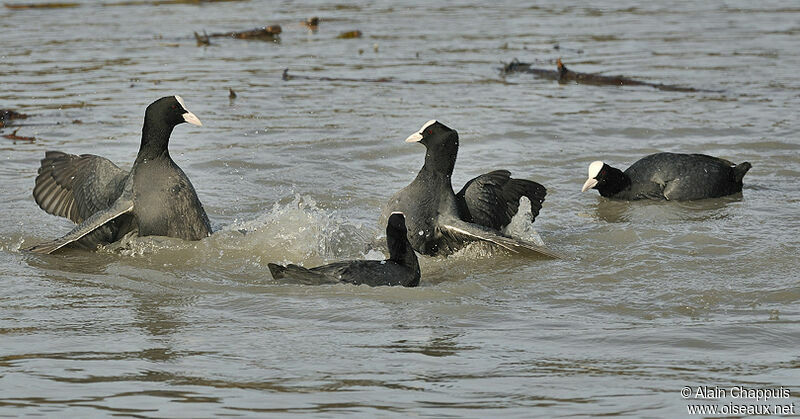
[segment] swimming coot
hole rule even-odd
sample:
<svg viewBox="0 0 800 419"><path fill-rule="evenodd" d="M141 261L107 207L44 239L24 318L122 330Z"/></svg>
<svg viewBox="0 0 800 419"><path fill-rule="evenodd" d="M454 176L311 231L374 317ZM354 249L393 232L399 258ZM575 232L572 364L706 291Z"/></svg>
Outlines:
<svg viewBox="0 0 800 419"><path fill-rule="evenodd" d="M274 279L285 279L304 284L313 285L339 283L364 284L372 286L395 285L410 287L418 286L420 279L420 270L417 258L408 240L404 215L400 213L392 213L388 219L386 233L390 259L384 260L364 260L344 261L308 269L297 265L284 266L271 263L267 265Z"/></svg>
<svg viewBox="0 0 800 419"><path fill-rule="evenodd" d="M647 156L637 161L624 172L601 161L592 162L589 167L587 180L582 187L582 192L592 188L598 190L602 196L615 199L626 200L646 199L683 201L719 197L741 192L743 177L752 166L748 161L737 165L727 160L702 154L683 154L662 152Z"/></svg>

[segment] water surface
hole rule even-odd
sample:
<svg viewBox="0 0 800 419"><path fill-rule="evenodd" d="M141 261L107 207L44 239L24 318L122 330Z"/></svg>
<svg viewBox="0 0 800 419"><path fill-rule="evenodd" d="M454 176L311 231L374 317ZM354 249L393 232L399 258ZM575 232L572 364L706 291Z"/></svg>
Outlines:
<svg viewBox="0 0 800 419"><path fill-rule="evenodd" d="M587 8L546 1L536 4L465 2L262 2L78 1L73 7L26 9L1 7L0 106L28 113L17 134L37 137L31 144L0 138L0 285L0 415L181 417L258 416L278 413L447 416L520 416L623 415L659 417L686 415L682 386L791 387L800 393L798 250L800 226L800 147L797 128L800 9L783 2L671 3L600 1ZM372 244L382 231L376 220L387 197L410 181L423 162L423 148L402 140L434 117L458 130L462 143L454 177L456 188L478 174L501 168L546 185L549 193L534 229L549 246L574 257L558 261L526 259L474 246L450 258L422 258L422 286L415 289L290 285L271 280L267 262L315 264L348 258L383 257ZM179 125L172 135L171 155L190 177L218 233L200 243L161 238L136 239L92 253L71 251L52 256L29 255L18 249L68 232L71 223L39 211L30 194L44 150L100 154L128 168L138 149L144 107L160 96L180 94L205 127ZM613 202L580 190L589 162L600 158L621 168L655 151L706 153L753 164L741 196L691 203ZM663 92L651 88L563 85L525 75L500 76L499 67L514 58L548 67L560 56L572 70L612 74L721 92ZM197 47L192 32L246 30L269 24L283 25L280 43L213 38L211 47ZM391 78L389 82L281 80L285 68L298 75L356 79ZM316 34L298 24L312 15L323 20ZM365 35L359 39L336 39L339 33L358 28Z"/></svg>

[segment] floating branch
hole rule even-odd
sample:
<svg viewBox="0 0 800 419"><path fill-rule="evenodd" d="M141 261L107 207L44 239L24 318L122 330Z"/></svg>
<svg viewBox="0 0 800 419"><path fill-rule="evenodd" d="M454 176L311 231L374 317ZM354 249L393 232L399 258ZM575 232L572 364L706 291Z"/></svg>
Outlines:
<svg viewBox="0 0 800 419"><path fill-rule="evenodd" d="M246 39L270 41L276 41L280 39L279 35L282 31L281 25L270 25L246 31L241 31L207 34L204 29L202 36L196 32L194 34L199 46L200 45L209 45L210 43L209 38L220 37L225 37L237 39Z"/></svg>
<svg viewBox="0 0 800 419"><path fill-rule="evenodd" d="M68 8L77 7L81 5L78 3L62 3L52 2L50 3L43 3L33 4L35 3L27 4L5 4L5 7L11 9L45 9L64 8Z"/></svg>
<svg viewBox="0 0 800 419"><path fill-rule="evenodd" d="M16 129L10 134L3 135L3 137L16 142L16 141L20 141L33 142L36 140L35 137L18 136L17 133L19 129Z"/></svg>
<svg viewBox="0 0 800 419"><path fill-rule="evenodd" d="M721 92L718 90L707 90L675 85L647 82L620 76L608 76L592 73L583 73L573 71L566 67L559 58L556 62L556 70L551 70L533 67L532 64L520 62L515 59L503 67L502 74L519 73L524 73L533 74L539 77L564 83L574 82L579 84L602 85L625 86L646 86L665 91L690 92Z"/></svg>
<svg viewBox="0 0 800 419"><path fill-rule="evenodd" d="M194 36L196 40L198 46L205 46L210 45L209 35L207 34L205 30L203 30L203 34L201 35L196 32L194 32Z"/></svg>

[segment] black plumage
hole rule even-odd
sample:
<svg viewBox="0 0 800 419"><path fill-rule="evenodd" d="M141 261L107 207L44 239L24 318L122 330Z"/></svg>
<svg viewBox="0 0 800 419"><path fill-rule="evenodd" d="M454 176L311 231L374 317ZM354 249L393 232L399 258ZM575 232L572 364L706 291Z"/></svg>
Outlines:
<svg viewBox="0 0 800 419"><path fill-rule="evenodd" d="M48 151L41 163L33 192L34 199L41 208L51 214L68 218L79 225L62 238L30 248L33 252L50 253L68 244L93 250L99 245L115 241L132 231L142 236L159 235L198 241L212 232L209 221L189 179L170 157L168 149L169 138L174 127L183 122L201 125L199 119L187 110L180 96L170 96L159 99L148 106L145 113L140 150L130 171L124 171L106 158L88 154L78 156L56 151Z"/></svg>
<svg viewBox="0 0 800 419"><path fill-rule="evenodd" d="M426 148L425 163L415 179L390 199L382 214L382 221L392 212L399 211L406 214L410 241L415 250L426 255L448 254L457 251L469 242L478 241L490 242L514 252L524 252L559 257L556 253L538 245L504 235L500 230L509 223L518 210L520 197L525 196L530 200L532 213L531 223L539 213L547 191L542 185L532 181L512 178L507 170L499 170L484 174L469 181L457 195L453 192L451 180L459 145L457 132L437 121L431 120L418 131L407 138L405 142L421 142Z"/></svg>
<svg viewBox="0 0 800 419"><path fill-rule="evenodd" d="M269 263L268 266L274 279L283 279L298 283L309 285L315 285L339 283L347 283L359 285L363 284L371 286L397 286L414 287L419 284L421 275L417 258L407 238L407 233L404 216L400 213L394 213L389 216L386 230L389 259L385 260L363 260L343 261L308 269L297 265L291 265L285 266Z"/></svg>
<svg viewBox="0 0 800 419"><path fill-rule="evenodd" d="M597 189L603 197L622 200L636 200L643 199L684 201L719 197L734 194L742 191L744 176L752 166L748 161L737 165L727 160L702 154L684 154L663 152L650 155L640 159L623 172L601 161L594 161L589 168L589 177L581 190Z"/></svg>
<svg viewBox="0 0 800 419"><path fill-rule="evenodd" d="M509 224L519 208L519 201L522 196L527 197L531 203L531 222L533 222L540 212L546 193L546 188L540 184L528 180L511 178L511 173L506 170L496 170L472 179L455 195L461 220L474 223L499 230Z"/></svg>

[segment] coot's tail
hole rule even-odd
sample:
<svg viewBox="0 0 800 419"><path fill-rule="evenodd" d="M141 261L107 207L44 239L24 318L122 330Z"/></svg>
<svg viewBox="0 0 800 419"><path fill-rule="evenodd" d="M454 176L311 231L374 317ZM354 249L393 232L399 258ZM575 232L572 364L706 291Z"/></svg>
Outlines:
<svg viewBox="0 0 800 419"><path fill-rule="evenodd" d="M751 169L752 165L748 162L744 162L739 164L734 167L734 178L737 183L741 182L746 173Z"/></svg>

